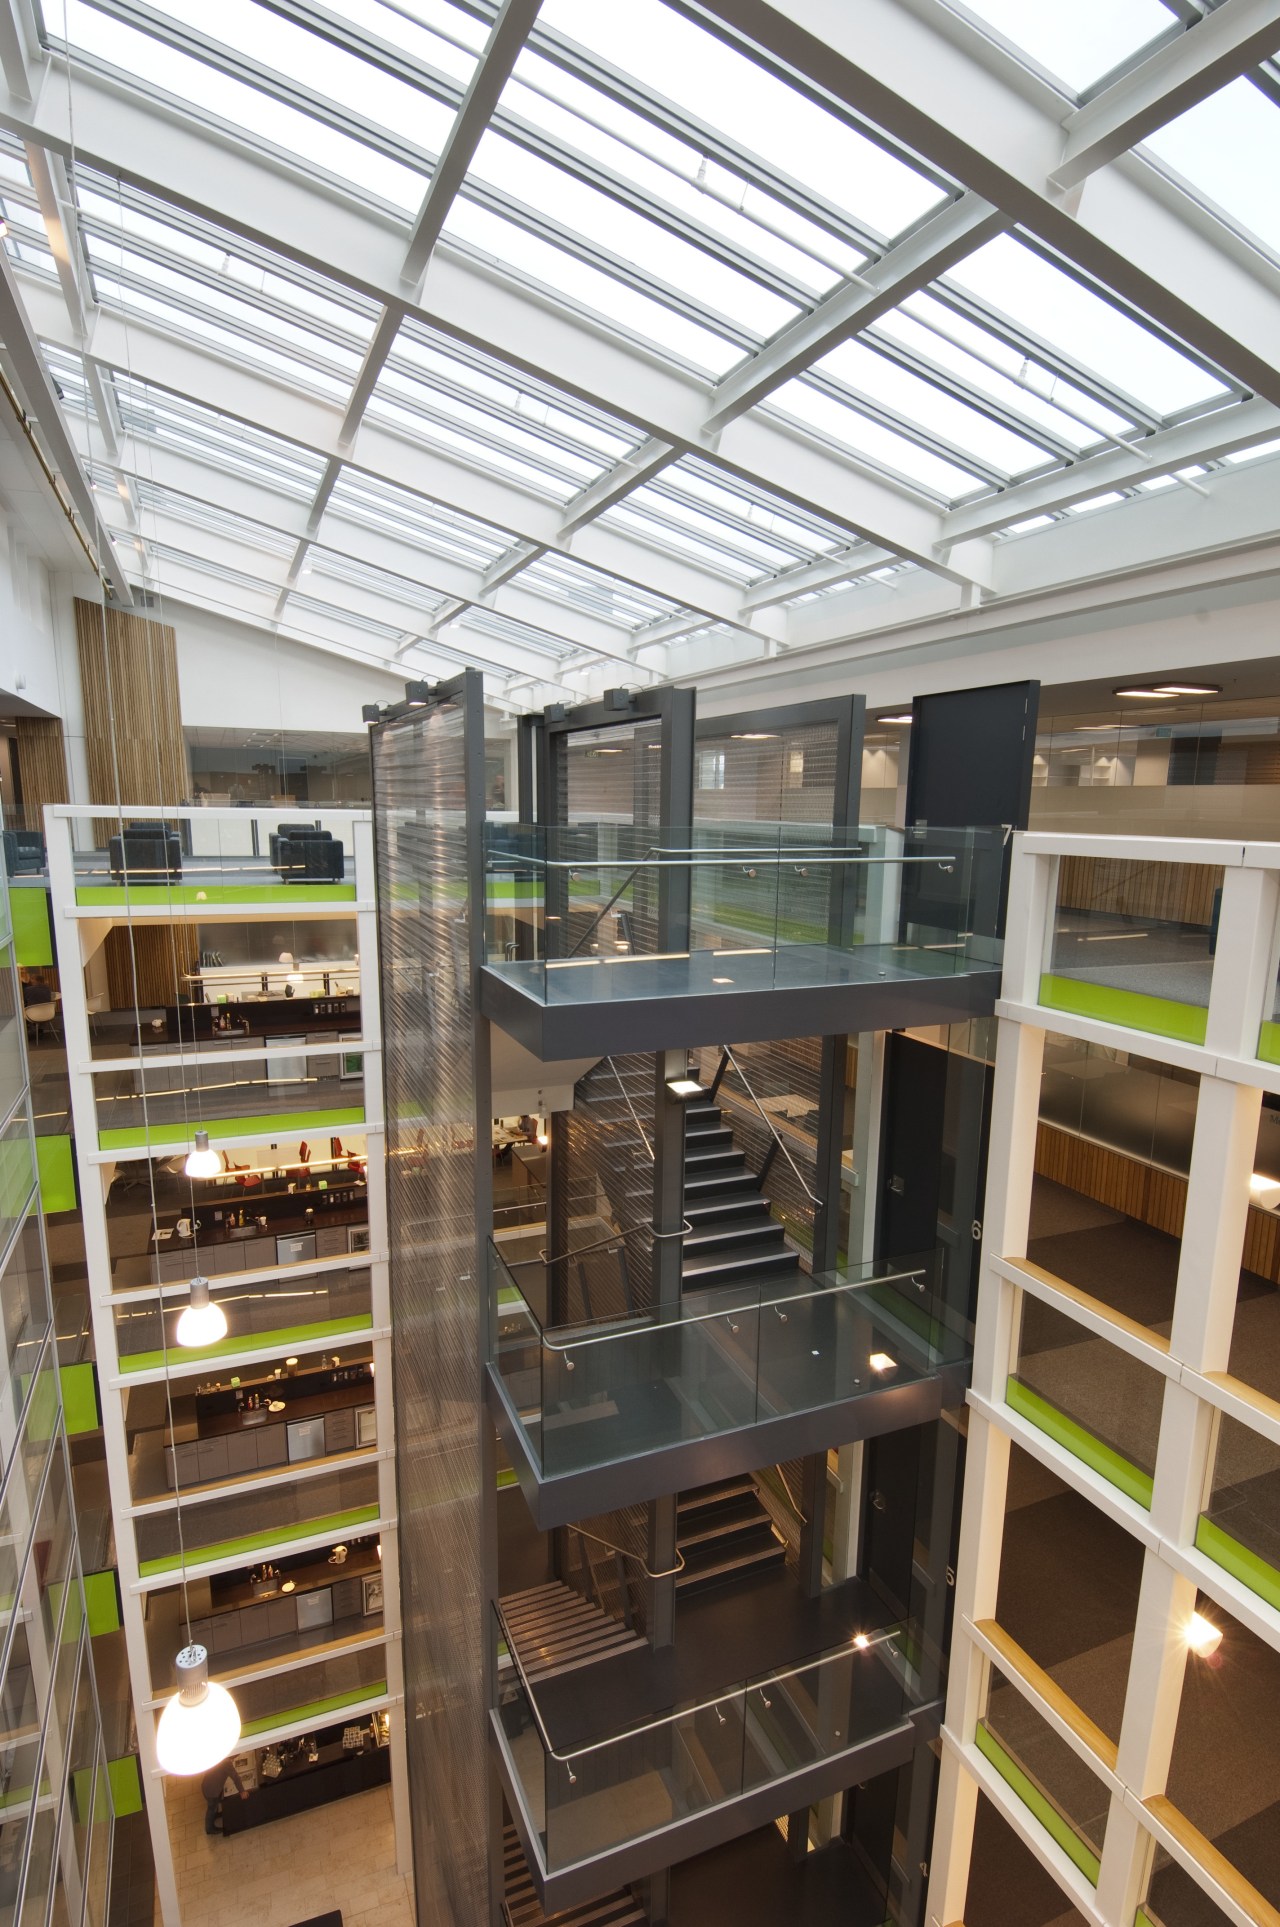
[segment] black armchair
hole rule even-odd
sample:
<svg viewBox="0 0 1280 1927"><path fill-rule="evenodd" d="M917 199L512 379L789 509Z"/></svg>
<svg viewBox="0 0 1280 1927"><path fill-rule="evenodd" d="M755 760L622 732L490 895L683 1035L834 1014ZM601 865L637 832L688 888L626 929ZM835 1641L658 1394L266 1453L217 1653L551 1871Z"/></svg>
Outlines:
<svg viewBox="0 0 1280 1927"><path fill-rule="evenodd" d="M42 874L45 868L46 856L44 836L38 831L19 829L7 830L3 832L4 854L6 871L9 876Z"/></svg>
<svg viewBox="0 0 1280 1927"><path fill-rule="evenodd" d="M131 824L122 834L111 837L109 844L109 868L113 881L137 884L156 884L180 880L182 865L180 842L176 832L166 829L163 824L147 825Z"/></svg>

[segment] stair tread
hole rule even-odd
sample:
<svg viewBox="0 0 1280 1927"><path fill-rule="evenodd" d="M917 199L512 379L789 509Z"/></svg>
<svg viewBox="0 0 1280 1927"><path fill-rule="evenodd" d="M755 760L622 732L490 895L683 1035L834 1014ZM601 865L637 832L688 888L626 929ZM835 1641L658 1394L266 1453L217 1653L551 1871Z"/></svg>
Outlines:
<svg viewBox="0 0 1280 1927"><path fill-rule="evenodd" d="M745 1275L799 1270L799 1259L790 1248L784 1246L781 1250L764 1252L749 1256L718 1257L711 1253L702 1263L686 1264L683 1268L683 1277L701 1279L712 1276L730 1281Z"/></svg>
<svg viewBox="0 0 1280 1927"><path fill-rule="evenodd" d="M748 1513L740 1517L721 1521L689 1532L681 1531L678 1540L679 1549L684 1555L691 1548L708 1546L763 1529L772 1533L771 1519L762 1506L759 1513Z"/></svg>
<svg viewBox="0 0 1280 1927"><path fill-rule="evenodd" d="M761 1547L745 1555L741 1559L727 1558L722 1562L690 1570L677 1575L676 1583L677 1592L693 1583L702 1583L769 1564L781 1563L785 1558L785 1546L775 1541L772 1545Z"/></svg>
<svg viewBox="0 0 1280 1927"><path fill-rule="evenodd" d="M723 1501L729 1498L747 1494L756 1496L756 1488L753 1480L749 1474L740 1474L696 1488L690 1488L677 1496L677 1512L687 1511L691 1512Z"/></svg>

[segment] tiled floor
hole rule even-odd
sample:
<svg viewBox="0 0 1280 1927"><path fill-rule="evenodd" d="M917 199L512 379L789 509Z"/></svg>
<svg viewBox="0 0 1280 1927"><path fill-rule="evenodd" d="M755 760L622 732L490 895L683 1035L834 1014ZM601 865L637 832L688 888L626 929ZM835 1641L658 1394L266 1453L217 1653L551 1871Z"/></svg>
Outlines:
<svg viewBox="0 0 1280 1927"><path fill-rule="evenodd" d="M169 1781L171 1824L183 1927L218 1927L235 1916L251 1918L257 1927L287 1927L333 1909L340 1909L345 1927L415 1927L408 1881L397 1873L390 1788L384 1786L232 1837L206 1836L203 1829L204 1805L197 1782Z"/></svg>

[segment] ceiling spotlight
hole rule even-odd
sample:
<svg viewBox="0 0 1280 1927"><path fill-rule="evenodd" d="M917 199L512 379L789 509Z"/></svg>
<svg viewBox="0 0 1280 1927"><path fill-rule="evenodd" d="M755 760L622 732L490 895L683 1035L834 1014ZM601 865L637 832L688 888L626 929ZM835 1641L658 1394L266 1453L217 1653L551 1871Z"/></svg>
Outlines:
<svg viewBox="0 0 1280 1927"><path fill-rule="evenodd" d="M914 720L911 712L895 712L877 715L876 722L880 724L910 726Z"/></svg>
<svg viewBox="0 0 1280 1927"><path fill-rule="evenodd" d="M885 1373L896 1369L896 1362L888 1353L881 1351L871 1353L868 1361L871 1369L881 1373Z"/></svg>
<svg viewBox="0 0 1280 1927"><path fill-rule="evenodd" d="M185 1348L199 1348L215 1344L227 1336L228 1321L222 1308L211 1301L209 1279L198 1276L191 1280L189 1302L179 1317L175 1335L178 1344Z"/></svg>
<svg viewBox="0 0 1280 1927"><path fill-rule="evenodd" d="M1187 1643L1191 1650L1200 1657L1207 1659L1215 1653L1222 1642L1223 1634L1220 1628L1197 1611L1192 1612L1186 1631Z"/></svg>
<svg viewBox="0 0 1280 1927"><path fill-rule="evenodd" d="M857 1632L853 1638L853 1646L859 1650L864 1650L868 1649L870 1645L870 1641L865 1632Z"/></svg>
<svg viewBox="0 0 1280 1927"><path fill-rule="evenodd" d="M234 1700L224 1687L209 1680L207 1648L193 1641L178 1653L174 1662L179 1691L165 1704L156 1731L157 1758L163 1771L186 1777L208 1770L230 1756L240 1736L243 1724Z"/></svg>
<svg viewBox="0 0 1280 1927"><path fill-rule="evenodd" d="M1272 1208L1280 1199L1280 1180L1265 1175L1259 1172L1255 1172L1250 1175L1249 1186L1252 1202L1262 1208Z"/></svg>
<svg viewBox="0 0 1280 1927"><path fill-rule="evenodd" d="M208 1178L220 1175L223 1168L221 1154L210 1148L208 1133L202 1130L195 1132L194 1148L188 1153L184 1167L185 1176L192 1178Z"/></svg>

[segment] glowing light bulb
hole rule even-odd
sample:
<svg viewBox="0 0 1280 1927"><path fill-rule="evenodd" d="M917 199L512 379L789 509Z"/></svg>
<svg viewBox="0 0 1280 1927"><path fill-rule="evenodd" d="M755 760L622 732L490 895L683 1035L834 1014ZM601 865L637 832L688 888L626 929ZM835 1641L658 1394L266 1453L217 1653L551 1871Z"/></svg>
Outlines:
<svg viewBox="0 0 1280 1927"><path fill-rule="evenodd" d="M175 1335L179 1345L188 1348L197 1348L212 1345L227 1337L228 1321L222 1308L211 1301L208 1278L196 1277L191 1280L190 1301L179 1317Z"/></svg>
<svg viewBox="0 0 1280 1927"><path fill-rule="evenodd" d="M1193 1611L1187 1626L1186 1635L1188 1647L1201 1658L1209 1658L1216 1652L1222 1641L1223 1630L1197 1611Z"/></svg>
<svg viewBox="0 0 1280 1927"><path fill-rule="evenodd" d="M178 1692L166 1703L156 1729L157 1758L162 1771L180 1776L189 1776L209 1770L230 1755L241 1735L242 1723L236 1703L226 1689L208 1679L207 1650L195 1642L183 1648L175 1658Z"/></svg>
<svg viewBox="0 0 1280 1927"><path fill-rule="evenodd" d="M220 1175L222 1170L221 1155L210 1148L207 1131L199 1130L195 1134L194 1148L189 1152L184 1165L185 1175L192 1178L208 1178Z"/></svg>

